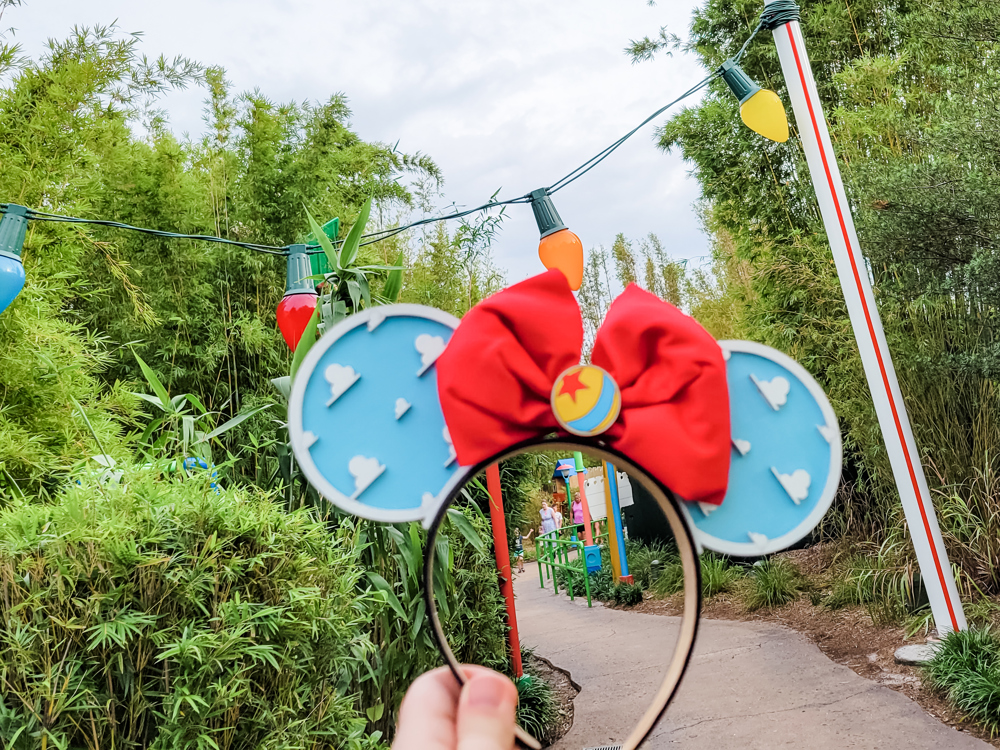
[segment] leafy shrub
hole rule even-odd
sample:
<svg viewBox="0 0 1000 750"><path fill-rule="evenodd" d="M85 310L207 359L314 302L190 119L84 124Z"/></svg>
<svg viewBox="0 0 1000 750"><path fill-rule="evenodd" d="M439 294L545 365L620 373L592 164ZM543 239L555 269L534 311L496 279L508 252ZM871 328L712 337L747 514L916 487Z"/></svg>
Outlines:
<svg viewBox="0 0 1000 750"><path fill-rule="evenodd" d="M609 561L605 560L602 566L601 570L591 575L590 579L591 597L601 601L611 601L616 583L613 579L613 573Z"/></svg>
<svg viewBox="0 0 1000 750"><path fill-rule="evenodd" d="M209 479L164 482L155 468L128 470L125 484L99 487L91 477L66 487L54 506L16 502L0 513L0 574L4 689L0 695L0 732L6 748L144 748L153 747L226 748L342 747L360 745L365 726L350 696L372 648L362 631L366 600L358 594L357 529L347 522L332 533L304 512L285 514L265 496L209 488Z"/></svg>
<svg viewBox="0 0 1000 750"><path fill-rule="evenodd" d="M662 569L660 574L654 582L652 588L653 596L662 597L667 597L683 590L684 580L684 576L682 564L678 561L667 563Z"/></svg>
<svg viewBox="0 0 1000 750"><path fill-rule="evenodd" d="M704 553L700 559L703 597L708 598L729 591L742 576L741 569L727 560L711 553ZM660 574L650 587L656 597L666 597L681 592L684 586L684 576L682 563L676 558L663 567Z"/></svg>
<svg viewBox="0 0 1000 750"><path fill-rule="evenodd" d="M772 558L755 563L746 602L747 609L751 611L779 606L792 602L804 587L804 582L797 568L788 559Z"/></svg>
<svg viewBox="0 0 1000 750"><path fill-rule="evenodd" d="M883 549L873 556L856 555L848 560L841 575L834 581L830 595L823 600L824 606L835 609L851 605L863 605L876 625L888 625L900 622L915 599L914 568L902 559L890 554L887 549Z"/></svg>
<svg viewBox="0 0 1000 750"><path fill-rule="evenodd" d="M558 716L558 712L553 690L550 684L533 672L526 670L524 676L515 682L518 692L518 702L516 718L519 725L545 745L551 738Z"/></svg>
<svg viewBox="0 0 1000 750"><path fill-rule="evenodd" d="M734 565L725 559L707 552L701 556L701 587L703 597L708 598L731 590L736 581L741 578L742 573L739 567Z"/></svg>
<svg viewBox="0 0 1000 750"><path fill-rule="evenodd" d="M428 536L419 524L385 525L365 522L359 537L359 552L366 577L379 592L386 606L371 608L365 630L374 647L361 687L361 704L373 710L369 727L391 738L395 725L396 712L406 689L419 674L440 664L441 656L433 639L424 597L423 564ZM434 597L444 632L457 659L464 663L477 663L510 674L505 605L497 583L497 575L492 550L484 540L490 538L490 522L472 503L460 509L450 509L435 548Z"/></svg>
<svg viewBox="0 0 1000 750"><path fill-rule="evenodd" d="M1000 639L989 627L978 630L954 631L945 638L936 654L923 668L929 684L947 695L948 699L966 714L985 725L992 735L1000 734Z"/></svg>
<svg viewBox="0 0 1000 750"><path fill-rule="evenodd" d="M612 596L612 600L616 605L625 606L633 606L643 601L643 587L637 583L618 583L614 588Z"/></svg>
<svg viewBox="0 0 1000 750"><path fill-rule="evenodd" d="M662 566L672 560L678 559L675 545L671 544L655 543L650 544L634 540L626 539L625 544L626 557L628 561L629 573L633 576L633 580L644 589L649 588L653 582L653 561L659 561Z"/></svg>
<svg viewBox="0 0 1000 750"><path fill-rule="evenodd" d="M574 570L560 569L556 569L556 579L561 590L568 592L572 591L573 596L586 596L586 587L584 566L582 560L575 560L569 563Z"/></svg>
<svg viewBox="0 0 1000 750"><path fill-rule="evenodd" d="M964 609L967 620L971 627L977 627L981 628L994 625L1000 615L1000 603L984 597L975 602L964 605Z"/></svg>

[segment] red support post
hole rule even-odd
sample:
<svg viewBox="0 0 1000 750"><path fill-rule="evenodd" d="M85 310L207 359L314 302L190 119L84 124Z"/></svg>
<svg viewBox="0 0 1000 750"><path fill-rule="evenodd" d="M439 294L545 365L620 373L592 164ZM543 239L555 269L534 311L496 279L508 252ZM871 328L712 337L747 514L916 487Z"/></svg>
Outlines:
<svg viewBox="0 0 1000 750"><path fill-rule="evenodd" d="M494 542L496 563L499 574L501 591L505 599L513 668L516 677L521 678L523 671L517 625L512 577L509 556L509 550L498 464L493 464L486 469L487 488L490 496L490 516Z"/></svg>

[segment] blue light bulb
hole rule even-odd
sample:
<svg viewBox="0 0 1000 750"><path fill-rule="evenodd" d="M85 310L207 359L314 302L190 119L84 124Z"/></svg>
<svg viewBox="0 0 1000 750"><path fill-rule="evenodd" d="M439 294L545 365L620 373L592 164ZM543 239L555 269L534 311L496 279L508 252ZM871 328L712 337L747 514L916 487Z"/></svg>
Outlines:
<svg viewBox="0 0 1000 750"><path fill-rule="evenodd" d="M25 282L25 272L19 257L5 252L0 252L0 313L3 313L19 294Z"/></svg>
<svg viewBox="0 0 1000 750"><path fill-rule="evenodd" d="M20 257L27 230L27 208L14 204L8 204L0 217L0 314L2 314L18 295L25 284L25 272Z"/></svg>

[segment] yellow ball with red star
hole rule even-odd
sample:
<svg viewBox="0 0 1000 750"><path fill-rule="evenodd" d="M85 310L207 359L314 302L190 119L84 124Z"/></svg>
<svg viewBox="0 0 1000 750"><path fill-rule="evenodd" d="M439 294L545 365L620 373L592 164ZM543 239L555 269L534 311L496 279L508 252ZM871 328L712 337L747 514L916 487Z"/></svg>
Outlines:
<svg viewBox="0 0 1000 750"><path fill-rule="evenodd" d="M560 426L569 433L590 438L605 432L619 416L621 405L620 389L608 372L594 365L576 365L565 370L556 380L552 389L551 402L554 415Z"/></svg>

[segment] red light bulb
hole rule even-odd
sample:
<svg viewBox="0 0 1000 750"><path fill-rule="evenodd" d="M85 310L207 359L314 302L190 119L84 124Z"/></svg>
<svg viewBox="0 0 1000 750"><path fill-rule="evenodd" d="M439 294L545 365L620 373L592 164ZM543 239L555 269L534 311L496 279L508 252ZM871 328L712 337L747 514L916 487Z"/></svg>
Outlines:
<svg viewBox="0 0 1000 750"><path fill-rule="evenodd" d="M284 296L277 308L276 314L278 326L290 350L294 352L313 315L318 303L318 296L314 293L297 293Z"/></svg>
<svg viewBox="0 0 1000 750"><path fill-rule="evenodd" d="M318 296L315 290L310 261L306 249L306 245L299 244L288 247L286 286L285 293L276 310L277 323L288 346L294 352L318 304Z"/></svg>

